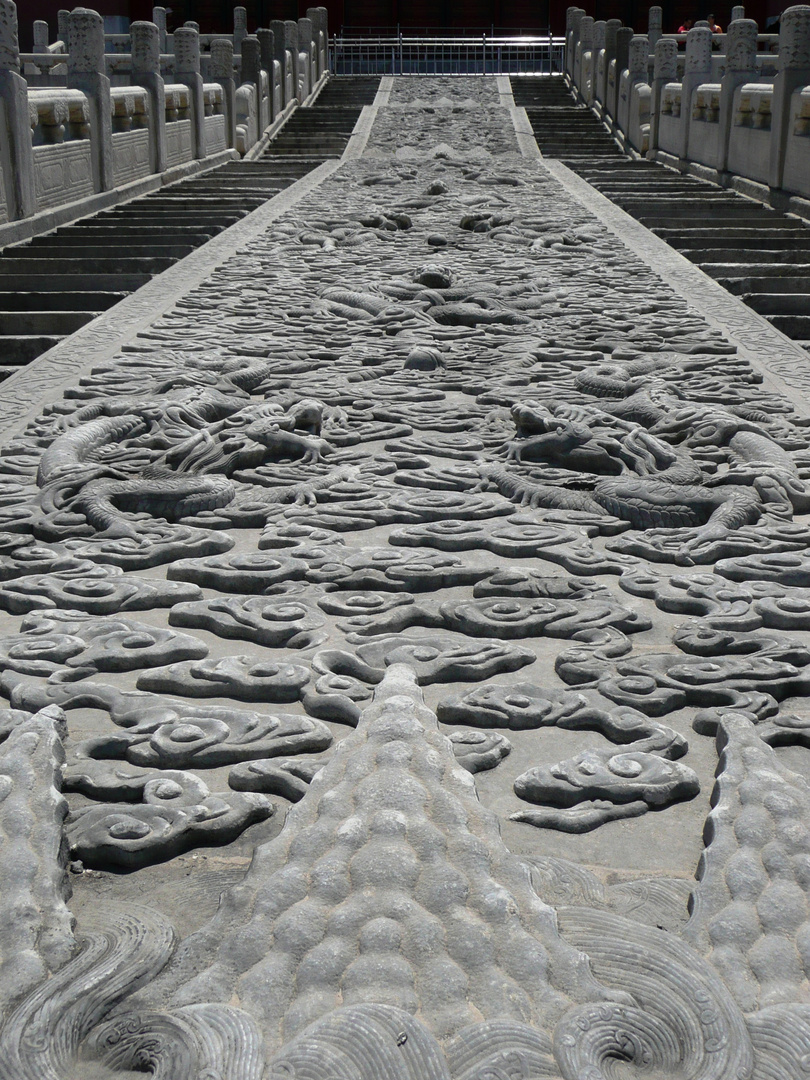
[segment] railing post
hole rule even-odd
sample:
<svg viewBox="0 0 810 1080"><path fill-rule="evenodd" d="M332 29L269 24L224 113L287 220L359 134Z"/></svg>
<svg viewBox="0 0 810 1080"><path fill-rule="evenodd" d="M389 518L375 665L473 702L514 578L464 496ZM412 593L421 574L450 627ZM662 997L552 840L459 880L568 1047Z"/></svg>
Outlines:
<svg viewBox="0 0 810 1080"><path fill-rule="evenodd" d="M153 6L152 13L152 22L158 27L159 48L159 52L163 54L167 53L167 16L166 9L161 6Z"/></svg>
<svg viewBox="0 0 810 1080"><path fill-rule="evenodd" d="M565 68L569 78L573 79L574 56L579 30L579 25L582 18L586 13L583 9L576 7L569 7L566 12L566 45Z"/></svg>
<svg viewBox="0 0 810 1080"><path fill-rule="evenodd" d="M312 20L317 48L317 79L320 79L329 66L327 53L328 27L328 14L325 6L307 8L306 15Z"/></svg>
<svg viewBox="0 0 810 1080"><path fill-rule="evenodd" d="M36 192L29 112L27 83L20 73L20 63L16 6L11 0L0 0L0 115L7 138L0 140L0 166L3 174L8 220L15 220L33 215L36 211Z"/></svg>
<svg viewBox="0 0 810 1080"><path fill-rule="evenodd" d="M719 128L719 151L717 169L722 172L727 169L734 110L734 98L736 88L756 78L756 64L758 27L756 21L739 18L733 20L729 25L726 37L726 72L721 81Z"/></svg>
<svg viewBox="0 0 810 1080"><path fill-rule="evenodd" d="M257 141L264 132L262 102L262 79L260 46L258 38L254 35L247 35L242 42L241 85L251 84L255 89L256 111L256 122L257 126L256 135Z"/></svg>
<svg viewBox="0 0 810 1080"><path fill-rule="evenodd" d="M242 43L247 33L247 12L245 7L241 6L236 6L233 10L234 29L233 34L233 44L234 54L240 55Z"/></svg>
<svg viewBox="0 0 810 1080"><path fill-rule="evenodd" d="M290 99L286 77L287 64L286 55L286 38L285 23L281 20L272 20L269 25L274 34L274 59L280 64L281 92L281 108L286 107Z"/></svg>
<svg viewBox="0 0 810 1080"><path fill-rule="evenodd" d="M681 160L687 159L689 133L691 118L691 103L693 90L711 77L711 68L712 32L706 27L694 27L687 35L684 75L682 79L680 125L678 143L678 155Z"/></svg>
<svg viewBox="0 0 810 1080"><path fill-rule="evenodd" d="M162 173L166 170L167 148L164 81L161 76L160 61L160 29L155 23L138 21L131 24L132 83L143 86L149 92L150 106L149 128L150 138L150 168L152 173Z"/></svg>
<svg viewBox="0 0 810 1080"><path fill-rule="evenodd" d="M211 43L210 49L211 59L210 73L212 81L219 83L222 87L225 118L227 146L232 149L236 147L236 86L234 76L234 48L232 42L227 38L216 38Z"/></svg>
<svg viewBox="0 0 810 1080"><path fill-rule="evenodd" d="M590 61L586 62L585 57L589 54L592 60L594 28L594 21L591 16L584 16L580 23L579 41L576 55L574 59L574 83L581 99L587 102L591 92L586 88L585 84L591 74L588 68Z"/></svg>
<svg viewBox="0 0 810 1080"><path fill-rule="evenodd" d="M275 117L274 104L274 62L275 36L272 30L261 28L256 30L256 36L259 42L260 52L260 67L267 76L268 91L266 104L263 104L264 110L262 122L262 130L269 125Z"/></svg>
<svg viewBox="0 0 810 1080"><path fill-rule="evenodd" d="M174 53L175 57L174 76L176 81L188 87L191 109L193 156L198 159L206 157L205 118L203 91L203 82L200 72L200 56L199 33L193 28L184 26L174 32Z"/></svg>
<svg viewBox="0 0 810 1080"><path fill-rule="evenodd" d="M617 34L622 25L619 19L610 19L605 24L605 31L602 75L599 88L599 99L601 103L603 117L609 111L609 102L608 95L610 64L616 55Z"/></svg>
<svg viewBox="0 0 810 1080"><path fill-rule="evenodd" d="M774 189L783 187L784 171L788 139L790 135L792 94L797 89L810 83L810 5L792 6L781 13L779 47L779 69L773 84L771 142L770 151L769 186Z"/></svg>
<svg viewBox="0 0 810 1080"><path fill-rule="evenodd" d="M617 31L616 40L615 72L613 92L610 104L612 118L617 125L619 121L619 113L620 95L622 75L629 63L630 42L634 36L633 29L626 27L622 27Z"/></svg>
<svg viewBox="0 0 810 1080"><path fill-rule="evenodd" d="M69 32L69 49L67 83L68 88L82 91L87 96L90 113L91 151L94 176L94 184L97 191L111 190L114 185L112 163L112 135L110 81L105 74L105 48L103 19L96 11L77 7L70 13Z"/></svg>
<svg viewBox="0 0 810 1080"><path fill-rule="evenodd" d="M653 54L657 41L662 37L663 29L663 9L659 6L653 6L649 8L648 21L648 38L649 52Z"/></svg>
<svg viewBox="0 0 810 1080"><path fill-rule="evenodd" d="M298 33L298 26L296 21L292 20L284 20L285 48L290 57L292 68L292 91L291 100L296 99L300 104L299 85Z"/></svg>
<svg viewBox="0 0 810 1080"><path fill-rule="evenodd" d="M69 21L70 11L67 9L60 9L57 14L57 39L62 42L66 51L67 51L69 39Z"/></svg>
<svg viewBox="0 0 810 1080"><path fill-rule="evenodd" d="M732 7L729 25L733 22L745 18L745 8L741 5L737 5Z"/></svg>
<svg viewBox="0 0 810 1080"><path fill-rule="evenodd" d="M654 72L651 88L650 111L650 129L649 150L650 154L658 148L659 143L661 104L663 87L677 78L677 64L678 48L676 39L663 37L656 43L654 57Z"/></svg>
<svg viewBox="0 0 810 1080"><path fill-rule="evenodd" d="M33 24L33 53L43 53L47 52L49 43L49 29L47 21L41 20L35 20Z"/></svg>
<svg viewBox="0 0 810 1080"><path fill-rule="evenodd" d="M309 96L313 84L312 57L313 25L309 18L299 18L297 23L298 31L297 45L299 58L299 71L300 97L302 101ZM302 70L302 57L304 57Z"/></svg>

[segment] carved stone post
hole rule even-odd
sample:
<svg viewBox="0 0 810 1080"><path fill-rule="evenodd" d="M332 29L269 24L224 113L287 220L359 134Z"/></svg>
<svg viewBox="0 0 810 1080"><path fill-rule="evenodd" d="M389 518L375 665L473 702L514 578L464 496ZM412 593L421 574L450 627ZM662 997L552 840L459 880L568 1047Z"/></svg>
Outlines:
<svg viewBox="0 0 810 1080"><path fill-rule="evenodd" d="M166 54L167 50L167 16L166 9L161 6L154 6L152 10L152 22L157 26L159 34L159 47L160 53Z"/></svg>
<svg viewBox="0 0 810 1080"><path fill-rule="evenodd" d="M579 41L575 61L575 67L574 80L581 98L589 104L592 93L592 72L594 25L593 17L585 16L580 23Z"/></svg>
<svg viewBox="0 0 810 1080"><path fill-rule="evenodd" d="M247 12L245 7L238 6L233 9L234 28L233 37L233 46L235 55L241 54L241 49L242 43L247 34Z"/></svg>
<svg viewBox="0 0 810 1080"><path fill-rule="evenodd" d="M110 82L105 73L105 48L103 19L96 11L77 7L70 13L69 30L69 49L67 83L68 88L81 90L88 99L90 115L91 147L95 188L99 191L109 190L114 186L112 163L112 135Z"/></svg>
<svg viewBox="0 0 810 1080"><path fill-rule="evenodd" d="M677 61L678 51L676 39L663 37L656 43L654 58L654 73L651 88L650 113L650 135L649 148L651 153L659 147L660 115L663 88L667 83L675 81L677 77Z"/></svg>
<svg viewBox="0 0 810 1080"><path fill-rule="evenodd" d="M210 73L212 81L219 83L222 87L227 143L229 148L236 148L236 83L234 77L234 50L232 42L226 38L216 38L211 43L210 50L211 58Z"/></svg>
<svg viewBox="0 0 810 1080"><path fill-rule="evenodd" d="M718 170L725 171L727 167L733 116L735 90L744 83L757 79L756 63L758 26L754 20L739 18L730 23L726 37L726 72L721 81L719 127L719 153L717 165Z"/></svg>
<svg viewBox="0 0 810 1080"><path fill-rule="evenodd" d="M130 25L132 65L132 82L143 87L149 92L150 104L150 116L149 120L151 172L162 173L166 168L167 148L164 81L161 76L160 63L160 30L156 24L144 21L138 21Z"/></svg>
<svg viewBox="0 0 810 1080"><path fill-rule="evenodd" d="M781 15L779 43L779 71L774 80L773 88L769 183L770 188L782 188L783 182L787 144L791 128L791 98L795 90L810 83L810 5L788 7Z"/></svg>
<svg viewBox="0 0 810 1080"><path fill-rule="evenodd" d="M663 9L659 6L654 6L649 8L648 25L648 38L649 52L654 52L655 46L658 40L662 37L663 17Z"/></svg>
<svg viewBox="0 0 810 1080"><path fill-rule="evenodd" d="M262 121L262 128L267 127L274 118L274 64L275 36L272 30L266 29L258 29L256 33L260 48L260 66L267 76L267 97L263 101L264 114Z"/></svg>
<svg viewBox="0 0 810 1080"><path fill-rule="evenodd" d="M262 78L260 44L258 38L254 35L247 35L242 42L241 85L249 84L254 87L256 107L257 138L261 137L264 127L264 121L262 103Z"/></svg>
<svg viewBox="0 0 810 1080"><path fill-rule="evenodd" d="M302 100L309 96L314 82L312 49L313 37L313 24L309 18L299 18L298 23L298 43L300 96Z"/></svg>
<svg viewBox="0 0 810 1080"><path fill-rule="evenodd" d="M67 9L60 9L57 14L57 39L63 43L66 51L67 50L69 37L69 21L70 11Z"/></svg>
<svg viewBox="0 0 810 1080"><path fill-rule="evenodd" d="M566 71L570 78L573 79L574 63L574 57L579 34L579 26L582 18L586 13L583 9L576 7L571 7L567 9L566 18Z"/></svg>
<svg viewBox="0 0 810 1080"><path fill-rule="evenodd" d="M741 5L737 5L732 7L729 25L734 21L745 18L745 8Z"/></svg>
<svg viewBox="0 0 810 1080"><path fill-rule="evenodd" d="M290 95L286 78L287 64L285 23L280 20L273 20L269 25L274 34L274 58L280 67L281 91L280 99L282 109L289 103Z"/></svg>
<svg viewBox="0 0 810 1080"><path fill-rule="evenodd" d="M694 90L700 85L708 81L711 76L711 68L712 32L706 27L696 27L689 31L687 37L684 76L682 81L680 125L678 141L678 156L683 160L687 159L689 131L691 119L691 103Z"/></svg>
<svg viewBox="0 0 810 1080"><path fill-rule="evenodd" d="M317 70L316 79L320 79L328 65L328 16L326 7L307 8L306 16L312 20L314 41L316 45Z"/></svg>
<svg viewBox="0 0 810 1080"><path fill-rule="evenodd" d="M627 27L622 27L617 31L616 42L615 75L612 98L609 104L612 117L617 124L619 120L619 107L622 76L629 63L629 57L630 43L634 35L633 30Z"/></svg>
<svg viewBox="0 0 810 1080"><path fill-rule="evenodd" d="M621 21L617 19L609 19L605 25L605 38L603 56L603 66L599 91L599 99L601 103L603 114L609 111L608 93L610 65L611 61L615 59L616 54L617 34L621 26Z"/></svg>
<svg viewBox="0 0 810 1080"><path fill-rule="evenodd" d="M16 5L10 0L0 0L0 136L0 167L3 173L9 220L15 220L30 216L36 212L36 194L28 101L27 83L20 73L20 64Z"/></svg>
<svg viewBox="0 0 810 1080"><path fill-rule="evenodd" d="M290 100L298 99L300 104L300 98L298 90L299 82L298 34L298 29L297 22L292 20L285 20L284 24L285 42L285 48L289 56L292 67L292 91Z"/></svg>
<svg viewBox="0 0 810 1080"><path fill-rule="evenodd" d="M33 24L33 53L45 53L49 44L49 29L47 21L41 20L35 20Z"/></svg>
<svg viewBox="0 0 810 1080"><path fill-rule="evenodd" d="M174 77L176 81L188 87L191 109L193 157L202 160L206 155L204 118L203 82L200 72L200 49L198 32L190 27L182 27L174 32L174 50L175 60Z"/></svg>

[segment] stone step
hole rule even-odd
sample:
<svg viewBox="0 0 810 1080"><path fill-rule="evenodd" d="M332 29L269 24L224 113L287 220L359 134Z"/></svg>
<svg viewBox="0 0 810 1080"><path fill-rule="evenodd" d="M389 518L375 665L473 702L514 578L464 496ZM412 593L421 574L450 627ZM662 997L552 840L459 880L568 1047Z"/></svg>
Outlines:
<svg viewBox="0 0 810 1080"><path fill-rule="evenodd" d="M0 308L0 354L2 354L3 340L6 336L31 335L41 336L46 335L69 335L84 326L100 313L96 311L77 311L43 310L32 312L5 311Z"/></svg>
<svg viewBox="0 0 810 1080"><path fill-rule="evenodd" d="M131 258L124 254L106 259L66 258L61 256L48 258L7 258L8 250L0 261L0 278L15 278L15 284L19 285L18 278L22 275L62 275L60 287L65 288L65 275L70 275L71 283L76 284L73 280L74 275L89 277L93 275L138 274L148 277L161 272L173 264L176 260L172 258L149 257Z"/></svg>
<svg viewBox="0 0 810 1080"><path fill-rule="evenodd" d="M56 310L62 312L70 312L105 311L124 298L128 293L123 291L115 292L59 292L55 291L33 292L16 291L0 292L0 312L37 312L47 310Z"/></svg>
<svg viewBox="0 0 810 1080"><path fill-rule="evenodd" d="M810 278L806 281L807 291L802 293L781 293L777 292L763 293L743 293L742 298L747 305L764 315L800 315L810 317Z"/></svg>
<svg viewBox="0 0 810 1080"><path fill-rule="evenodd" d="M810 248L796 250L789 246L779 249L759 246L754 252L749 248L735 249L728 247L713 249L685 249L682 253L691 261L699 264L724 262L733 263L737 262L761 266L765 272L772 264L806 264L810 262Z"/></svg>
<svg viewBox="0 0 810 1080"><path fill-rule="evenodd" d="M127 243L123 252L121 243L75 245L65 244L42 244L35 247L31 244L7 249L4 253L4 258L12 262L17 260L24 261L35 258L39 260L53 258L61 261L68 260L79 262L116 259L120 261L136 259L153 259L168 260L167 265L183 257L193 251L197 245L187 243L174 245L162 243L157 237L154 242L138 244Z"/></svg>
<svg viewBox="0 0 810 1080"><path fill-rule="evenodd" d="M703 263L700 268L713 278L725 280L729 278L753 278L761 282L770 278L778 278L782 277L793 278L800 277L806 279L810 274L810 261L803 263L776 263L764 264L756 262L738 263L725 262Z"/></svg>
<svg viewBox="0 0 810 1080"><path fill-rule="evenodd" d="M122 239L137 246L149 247L167 245L173 246L182 245L191 250L205 243L215 235L214 230L207 232L197 231L180 232L175 228L170 228L167 223L166 229L117 227L92 228L63 230L32 239L25 250L32 251L45 248L62 250L67 247L85 248L119 246Z"/></svg>
<svg viewBox="0 0 810 1080"><path fill-rule="evenodd" d="M72 272L69 283L77 292L96 293L122 293L126 295L135 291L150 280L152 274L148 272L128 272L121 273L110 272L80 273ZM40 293L63 293L67 283L63 273L45 270L22 272L17 263L14 268L14 287L24 292L35 294ZM0 271L2 268L2 260L0 260Z"/></svg>
<svg viewBox="0 0 810 1080"><path fill-rule="evenodd" d="M729 291L737 295L755 295L759 294L782 295L803 294L810 291L810 278L786 274L781 276L765 277L749 277L745 276L724 278L720 283Z"/></svg>
<svg viewBox="0 0 810 1080"><path fill-rule="evenodd" d="M765 316L771 324L787 336L794 339L810 339L810 315L789 315L775 315Z"/></svg>
<svg viewBox="0 0 810 1080"><path fill-rule="evenodd" d="M27 364L62 340L62 336L50 335L16 335L14 336L0 337L0 365L4 367L19 367Z"/></svg>

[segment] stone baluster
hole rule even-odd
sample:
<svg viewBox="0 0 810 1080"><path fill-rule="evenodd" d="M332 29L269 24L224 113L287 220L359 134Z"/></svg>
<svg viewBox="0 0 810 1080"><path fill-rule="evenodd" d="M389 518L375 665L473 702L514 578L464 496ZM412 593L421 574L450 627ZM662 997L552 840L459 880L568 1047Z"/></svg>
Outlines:
<svg viewBox="0 0 810 1080"><path fill-rule="evenodd" d="M69 37L69 21L70 11L67 9L60 9L57 14L57 39L63 43L65 50L67 50Z"/></svg>
<svg viewBox="0 0 810 1080"><path fill-rule="evenodd" d="M616 40L615 74L612 97L609 103L609 109L612 117L617 124L619 120L619 108L621 84L623 72L628 68L629 60L630 42L634 36L633 29L626 27L622 27L617 31Z"/></svg>
<svg viewBox="0 0 810 1080"><path fill-rule="evenodd" d="M235 55L240 55L243 40L247 35L247 12L245 7L238 6L233 9L234 30L233 33L233 46Z"/></svg>
<svg viewBox="0 0 810 1080"><path fill-rule="evenodd" d="M183 27L195 30L199 35L200 31L200 25L198 22L191 20L186 20Z"/></svg>
<svg viewBox="0 0 810 1080"><path fill-rule="evenodd" d="M611 61L616 57L617 34L621 26L621 21L617 19L609 19L605 25L605 37L603 53L603 68L601 74L601 81L598 95L603 115L609 111L608 94L610 66Z"/></svg>
<svg viewBox="0 0 810 1080"><path fill-rule="evenodd" d="M77 7L70 13L67 84L68 88L83 91L88 101L90 117L91 149L95 190L100 191L111 190L114 185L112 162L112 134L110 81L105 72L105 47L103 18L96 11Z"/></svg>
<svg viewBox="0 0 810 1080"><path fill-rule="evenodd" d="M576 7L568 7L566 14L566 58L565 62L567 75L573 80L574 62L574 58L579 32L579 26L582 18L586 13L583 9Z"/></svg>
<svg viewBox="0 0 810 1080"><path fill-rule="evenodd" d="M138 21L131 24L130 28L133 83L144 87L149 92L150 108L149 124L150 146L150 170L155 173L165 172L167 155L166 118L164 80L161 75L160 58L160 29L154 22Z"/></svg>
<svg viewBox="0 0 810 1080"><path fill-rule="evenodd" d="M590 104L592 81L592 61L594 29L594 21L592 17L584 16L580 23L579 41L575 58L575 64L574 81L580 96L586 103Z"/></svg>
<svg viewBox="0 0 810 1080"><path fill-rule="evenodd" d="M678 156L682 160L687 159L689 133L692 109L691 104L693 94L697 87L711 79L712 31L706 27L695 27L687 33L686 51L684 65L684 75L682 80L680 126L677 147Z"/></svg>
<svg viewBox="0 0 810 1080"><path fill-rule="evenodd" d="M33 53L44 53L48 51L49 39L49 29L47 21L41 20L36 20L33 24Z"/></svg>
<svg viewBox="0 0 810 1080"><path fill-rule="evenodd" d="M298 91L299 81L298 36L298 29L297 22L293 20L284 20L285 48L291 61L292 69L292 87L291 100L300 100Z"/></svg>
<svg viewBox="0 0 810 1080"><path fill-rule="evenodd" d="M256 122L257 126L256 139L260 138L264 129L262 102L262 84L261 53L259 39L254 35L246 35L242 41L241 86L251 85L254 89Z"/></svg>
<svg viewBox="0 0 810 1080"><path fill-rule="evenodd" d="M726 37L726 71L721 81L719 128L719 151L717 167L720 172L725 171L727 167L731 134L733 122L735 92L738 87L757 78L756 60L758 27L754 20L745 19L741 17L733 20L729 25Z"/></svg>
<svg viewBox="0 0 810 1080"><path fill-rule="evenodd" d="M648 47L649 53L653 53L657 42L662 36L663 32L663 9L659 6L654 6L649 8L648 21Z"/></svg>
<svg viewBox="0 0 810 1080"><path fill-rule="evenodd" d="M732 6L729 26L734 21L745 18L745 8L741 5Z"/></svg>
<svg viewBox="0 0 810 1080"><path fill-rule="evenodd" d="M211 58L210 71L211 80L221 85L223 94L223 104L226 128L226 138L228 147L236 148L236 82L234 76L234 48L232 42L227 38L216 38L211 42L210 51Z"/></svg>
<svg viewBox="0 0 810 1080"><path fill-rule="evenodd" d="M282 110L290 100L286 79L287 62L286 57L286 35L284 22L280 20L272 20L269 25L274 34L274 58L280 68L281 90L280 101Z"/></svg>
<svg viewBox="0 0 810 1080"><path fill-rule="evenodd" d="M644 35L634 35L630 41L629 48L628 69L632 86L642 82L647 83L649 76L649 37Z"/></svg>
<svg viewBox="0 0 810 1080"><path fill-rule="evenodd" d="M275 117L274 108L274 74L275 36L272 30L266 29L258 29L256 35L259 41L260 51L260 66L267 76L267 97L263 101L264 115L262 123L263 128L267 127Z"/></svg>
<svg viewBox="0 0 810 1080"><path fill-rule="evenodd" d="M152 10L152 22L157 26L159 35L159 50L161 54L167 53L167 13L165 7L159 6L155 6Z"/></svg>
<svg viewBox="0 0 810 1080"><path fill-rule="evenodd" d="M0 0L0 123L4 138L0 139L0 166L3 174L8 216L11 221L30 216L36 212L36 194L27 83L21 74L16 6L11 0Z"/></svg>
<svg viewBox="0 0 810 1080"><path fill-rule="evenodd" d="M791 131L791 108L792 96L795 90L810 84L810 5L792 6L781 13L780 22L779 47L779 70L774 80L771 110L772 116L769 175L769 187L781 188L783 184L787 146Z"/></svg>
<svg viewBox="0 0 810 1080"><path fill-rule="evenodd" d="M678 50L677 41L673 38L662 38L656 43L654 55L654 67L650 103L650 132L649 149L651 153L659 147L660 113L664 86L668 83L676 81L677 77Z"/></svg>
<svg viewBox="0 0 810 1080"><path fill-rule="evenodd" d="M606 24L605 20L595 20L593 26L594 78L596 78L597 61L599 53L604 49Z"/></svg>
<svg viewBox="0 0 810 1080"><path fill-rule="evenodd" d="M298 18L298 45L300 93L302 100L306 99L310 94L314 80L313 71L312 45L313 41L313 24L309 18Z"/></svg>
<svg viewBox="0 0 810 1080"><path fill-rule="evenodd" d="M193 156L198 159L206 157L203 88L203 82L200 72L200 53L199 34L195 29L183 26L173 33L175 58L174 73L175 81L188 87L191 111Z"/></svg>
<svg viewBox="0 0 810 1080"><path fill-rule="evenodd" d="M325 7L307 8L306 15L312 20L314 31L314 38L316 45L316 56L317 66L316 79L320 79L328 67L328 13Z"/></svg>

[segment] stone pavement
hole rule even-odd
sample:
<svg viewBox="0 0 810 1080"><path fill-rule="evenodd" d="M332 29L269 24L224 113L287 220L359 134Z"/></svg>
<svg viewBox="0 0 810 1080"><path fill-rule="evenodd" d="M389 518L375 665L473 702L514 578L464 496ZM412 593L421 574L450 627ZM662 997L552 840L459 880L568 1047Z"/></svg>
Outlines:
<svg viewBox="0 0 810 1080"><path fill-rule="evenodd" d="M0 556L0 686L10 706L0 714L0 1077L218 1076L222 1080L543 1077L585 1080L623 1076L797 1080L810 1054L810 760L810 686L808 355L558 162L544 161L505 79L384 79L341 161L327 162L4 383Z"/></svg>

